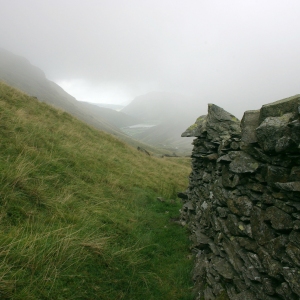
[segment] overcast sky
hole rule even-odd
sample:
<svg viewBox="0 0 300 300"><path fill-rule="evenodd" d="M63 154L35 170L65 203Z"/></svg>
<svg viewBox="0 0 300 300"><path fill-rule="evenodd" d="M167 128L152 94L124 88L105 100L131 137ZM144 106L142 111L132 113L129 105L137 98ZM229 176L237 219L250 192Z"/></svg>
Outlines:
<svg viewBox="0 0 300 300"><path fill-rule="evenodd" d="M43 70L48 78L59 84L68 92L80 100L95 102L128 103L136 96L152 91L169 91L195 97L204 104L213 102L241 118L243 110L260 108L263 104L300 93L300 0L294 0L183 0L84 0L0 0L0 47L26 57L30 62Z"/></svg>

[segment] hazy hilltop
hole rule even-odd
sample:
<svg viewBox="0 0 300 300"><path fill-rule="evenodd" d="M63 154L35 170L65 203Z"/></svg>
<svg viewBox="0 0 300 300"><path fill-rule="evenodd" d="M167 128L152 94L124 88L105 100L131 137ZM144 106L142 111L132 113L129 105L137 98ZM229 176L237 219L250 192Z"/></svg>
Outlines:
<svg viewBox="0 0 300 300"><path fill-rule="evenodd" d="M8 84L21 90L32 96L36 97L41 101L46 102L54 106L67 110L72 110L76 113L78 113L76 106L76 99L67 93L55 83L46 79L44 72L31 64L26 58L16 55L4 49L0 49L0 79Z"/></svg>
<svg viewBox="0 0 300 300"><path fill-rule="evenodd" d="M122 112L135 117L142 119L146 121L150 121L155 120L163 122L169 120L174 120L179 116L183 119L189 119L189 122L193 116L197 117L197 112L191 112L191 106L192 110L196 108L200 109L201 105L198 105L194 99L181 95L173 93L161 92L151 92L137 97L123 109L122 108Z"/></svg>
<svg viewBox="0 0 300 300"><path fill-rule="evenodd" d="M115 110L114 109L103 106L103 107L95 104L84 102L78 101L77 106L84 111L88 111L91 114L96 118L102 120L106 120L109 124L114 126L119 129L118 130L119 135L120 133L120 128L127 126L133 125L141 122L141 120L137 118Z"/></svg>
<svg viewBox="0 0 300 300"><path fill-rule="evenodd" d="M153 124L157 125L150 128L146 128L142 131L132 131L132 136L137 139L145 143L150 144L161 149L167 149L173 152L181 154L188 153L191 151L192 147L191 143L193 139L192 138L182 139L181 135L190 124L190 120L195 120L201 114L204 103L189 97L173 93L157 92L152 92L135 98L130 104L125 107L122 111L131 116L143 119L145 123Z"/></svg>
<svg viewBox="0 0 300 300"><path fill-rule="evenodd" d="M86 102L80 102L66 92L59 86L46 78L44 72L30 63L26 58L16 55L4 49L0 49L0 80L5 82L32 96L36 97L41 101L45 102L70 113L80 119L97 128L113 134L134 145L137 143L125 135L119 128L125 126L133 125L139 122L139 120L123 113L107 108L100 107Z"/></svg>
<svg viewBox="0 0 300 300"><path fill-rule="evenodd" d="M91 103L89 104L93 104L100 107L108 108L118 111L122 110L125 106L123 105L118 104L104 103Z"/></svg>

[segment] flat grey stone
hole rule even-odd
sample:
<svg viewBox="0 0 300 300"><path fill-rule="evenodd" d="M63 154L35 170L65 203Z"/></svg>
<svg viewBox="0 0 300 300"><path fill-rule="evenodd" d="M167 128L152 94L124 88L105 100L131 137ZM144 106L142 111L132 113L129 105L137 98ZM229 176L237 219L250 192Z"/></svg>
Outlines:
<svg viewBox="0 0 300 300"><path fill-rule="evenodd" d="M257 140L261 148L266 152L282 152L287 149L291 146L289 137L290 135L290 129L288 126L293 117L293 114L288 113L278 117L268 117L261 123L259 127L256 128L256 134Z"/></svg>
<svg viewBox="0 0 300 300"><path fill-rule="evenodd" d="M296 293L299 297L300 295L300 274L299 269L291 268L283 268L283 275L286 280L294 293Z"/></svg>
<svg viewBox="0 0 300 300"><path fill-rule="evenodd" d="M196 137L201 136L205 131L206 133L206 122L207 116L205 115L198 117L195 123L188 128L186 130L181 136L184 137Z"/></svg>
<svg viewBox="0 0 300 300"><path fill-rule="evenodd" d="M275 183L275 186L285 191L289 191L300 192L300 181L296 181L296 182L277 183ZM299 200L300 202L300 199Z"/></svg>
<svg viewBox="0 0 300 300"><path fill-rule="evenodd" d="M208 111L206 127L208 138L214 140L218 141L223 140L227 140L232 135L240 135L241 132L240 127L240 121L234 116L222 108L217 106L218 105L210 104L208 106Z"/></svg>
<svg viewBox="0 0 300 300"><path fill-rule="evenodd" d="M245 112L241 121L241 142L247 144L258 142L257 141L255 129L259 126L259 122L260 110L250 110Z"/></svg>
<svg viewBox="0 0 300 300"><path fill-rule="evenodd" d="M233 172L238 174L245 173L251 173L255 172L258 168L259 167L259 163L248 154L242 151L239 151L236 156L229 165L229 170Z"/></svg>
<svg viewBox="0 0 300 300"><path fill-rule="evenodd" d="M296 115L298 115L298 110L300 103L300 95L296 95L291 97L280 100L267 104L263 105L260 110L260 114L259 121L261 123L268 117L279 117L287 113L292 113Z"/></svg>
<svg viewBox="0 0 300 300"><path fill-rule="evenodd" d="M293 221L291 217L286 213L280 209L274 206L273 206L266 208L264 219L266 220L270 220L273 228L279 230L288 230L293 228Z"/></svg>

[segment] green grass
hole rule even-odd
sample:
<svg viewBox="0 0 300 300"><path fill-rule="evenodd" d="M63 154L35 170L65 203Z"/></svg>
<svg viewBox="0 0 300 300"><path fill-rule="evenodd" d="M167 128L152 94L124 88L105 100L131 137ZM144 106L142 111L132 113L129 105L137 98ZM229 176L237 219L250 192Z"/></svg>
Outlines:
<svg viewBox="0 0 300 300"><path fill-rule="evenodd" d="M0 83L0 132L1 136L0 157L0 299L183 299L192 299L190 274L193 262L188 259L189 245L186 230L170 221L179 216L180 201L176 199L176 192L186 188L188 175L190 171L188 158L173 159L149 157L109 135L91 128L64 112L55 109ZM164 202L155 200L158 195L168 199Z"/></svg>

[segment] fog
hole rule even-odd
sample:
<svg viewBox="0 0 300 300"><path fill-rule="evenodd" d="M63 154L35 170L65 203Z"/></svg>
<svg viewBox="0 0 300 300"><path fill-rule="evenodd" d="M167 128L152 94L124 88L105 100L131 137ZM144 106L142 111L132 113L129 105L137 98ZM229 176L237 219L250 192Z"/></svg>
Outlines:
<svg viewBox="0 0 300 300"><path fill-rule="evenodd" d="M260 108L263 104L300 93L300 70L300 0L279 0L197 0L193 1L149 0L89 0L85 1L73 0L12 0L8 1L0 0L0 47L27 58L30 62L43 70L48 78L54 81L79 100L110 103L127 104L135 97L151 91L161 91L178 93L193 97L202 103L215 103L241 118L244 110Z"/></svg>

